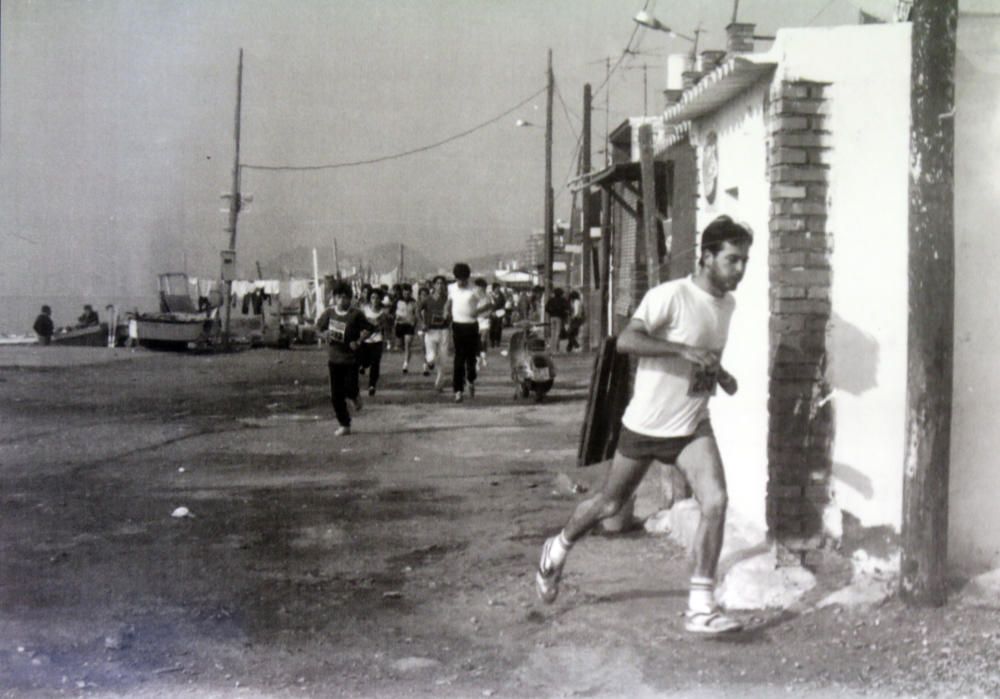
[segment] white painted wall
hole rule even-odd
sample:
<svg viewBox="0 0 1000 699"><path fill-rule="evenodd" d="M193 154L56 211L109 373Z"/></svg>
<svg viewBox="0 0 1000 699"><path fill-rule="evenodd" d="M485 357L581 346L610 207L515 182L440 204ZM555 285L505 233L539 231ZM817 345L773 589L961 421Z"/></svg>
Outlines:
<svg viewBox="0 0 1000 699"><path fill-rule="evenodd" d="M711 407L713 424L725 464L731 509L763 533L766 529L765 515L767 474L768 318L768 238L769 184L766 179L766 135L763 114L764 98L770 83L764 80L714 114L699 121L692 129L691 140L700 146L709 132L715 131L718 139L719 171L717 194L713 204L708 204L703 189L700 193L697 227L699 232L718 215L725 214L750 225L755 235L748 270L735 295L737 303L722 364L739 380L739 391L733 398L721 392L713 399ZM737 198L725 191L738 186Z"/></svg>
<svg viewBox="0 0 1000 699"><path fill-rule="evenodd" d="M955 359L949 514L949 559L954 566L972 573L1000 567L1000 509L997 505L997 494L1000 490L1000 432L996 422L1000 411L1000 359L1000 277L997 272L1000 261L1000 240L995 229L1000 218L1000 178L996 177L1000 166L1000 16L959 16L956 76L955 228L956 244Z"/></svg>
<svg viewBox="0 0 1000 699"><path fill-rule="evenodd" d="M828 228L833 238L832 322L828 337L829 361L828 380L833 388L835 423L833 487L837 506L860 519L863 526L888 525L898 528L901 519L906 387L910 29L909 23L779 31L774 51L779 57L778 79L806 79L828 83L828 127L832 140Z"/></svg>

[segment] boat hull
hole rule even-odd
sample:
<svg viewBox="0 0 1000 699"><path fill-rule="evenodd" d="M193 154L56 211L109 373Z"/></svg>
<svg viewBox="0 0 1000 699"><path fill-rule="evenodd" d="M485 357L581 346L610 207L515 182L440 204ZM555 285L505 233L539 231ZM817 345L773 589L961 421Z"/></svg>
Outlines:
<svg viewBox="0 0 1000 699"><path fill-rule="evenodd" d="M129 322L129 338L141 346L152 348L169 349L185 349L192 344L201 344L207 342L208 334L211 324L211 320L203 318L193 319L189 318L161 317L154 318L144 317L132 318Z"/></svg>
<svg viewBox="0 0 1000 699"><path fill-rule="evenodd" d="M52 345L70 346L108 347L108 326L106 322L98 325L70 329L64 332L59 332L53 335L51 341Z"/></svg>

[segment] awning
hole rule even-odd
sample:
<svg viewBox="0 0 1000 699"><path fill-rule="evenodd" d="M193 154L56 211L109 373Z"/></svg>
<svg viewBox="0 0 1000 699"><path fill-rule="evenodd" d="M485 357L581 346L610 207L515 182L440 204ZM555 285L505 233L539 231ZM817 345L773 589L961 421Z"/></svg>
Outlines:
<svg viewBox="0 0 1000 699"><path fill-rule="evenodd" d="M585 174L570 182L570 190L574 192L593 186L607 186L620 182L637 182L641 180L641 162L625 162L614 164L595 172ZM659 175L667 166L665 162L654 161L654 174Z"/></svg>
<svg viewBox="0 0 1000 699"><path fill-rule="evenodd" d="M664 120L669 125L677 125L715 111L751 86L762 77L773 72L777 64L766 60L760 62L743 57L736 57L724 63L701 79L696 85L684 91L679 102L664 111Z"/></svg>

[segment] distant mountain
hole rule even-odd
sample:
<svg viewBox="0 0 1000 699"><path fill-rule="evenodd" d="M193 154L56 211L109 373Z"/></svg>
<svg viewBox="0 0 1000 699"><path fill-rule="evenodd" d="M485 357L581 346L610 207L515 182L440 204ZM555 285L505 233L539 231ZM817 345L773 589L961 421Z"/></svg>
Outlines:
<svg viewBox="0 0 1000 699"><path fill-rule="evenodd" d="M359 252L347 250L338 250L340 270L342 274L349 274L354 270L365 270L370 266L375 274L386 274L396 269L399 264L400 251L399 244L388 243L374 246ZM268 260L260 262L261 270L264 278L311 277L313 273L312 264L312 247L296 246ZM444 267L433 262L418 251L409 246L404 246L403 251L404 274L408 277L427 277L438 273ZM334 273L333 251L331 247L317 249L319 275ZM251 277L256 277L257 271L253 269L247 271Z"/></svg>

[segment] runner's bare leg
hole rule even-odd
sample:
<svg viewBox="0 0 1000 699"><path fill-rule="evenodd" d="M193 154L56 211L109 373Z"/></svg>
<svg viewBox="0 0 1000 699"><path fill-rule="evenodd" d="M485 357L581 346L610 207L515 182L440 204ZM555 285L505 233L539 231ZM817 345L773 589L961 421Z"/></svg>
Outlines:
<svg viewBox="0 0 1000 699"><path fill-rule="evenodd" d="M722 546L727 503L727 494L723 464L714 435L704 435L687 445L678 457L677 465L686 477L699 504L701 515L695 535L693 576L714 579Z"/></svg>
<svg viewBox="0 0 1000 699"><path fill-rule="evenodd" d="M601 520L614 516L628 500L639 485L652 463L652 459L638 460L629 458L616 451L600 491L593 496L579 503L563 531L563 535L570 542L574 542L585 534Z"/></svg>

